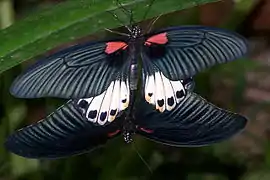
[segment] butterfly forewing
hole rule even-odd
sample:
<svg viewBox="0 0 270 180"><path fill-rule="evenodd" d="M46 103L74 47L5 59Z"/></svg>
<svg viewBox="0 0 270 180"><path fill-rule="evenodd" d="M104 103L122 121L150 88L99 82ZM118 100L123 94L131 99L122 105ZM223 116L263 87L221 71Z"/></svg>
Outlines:
<svg viewBox="0 0 270 180"><path fill-rule="evenodd" d="M247 122L246 118L242 116L219 108L208 102L196 94L188 91L186 97L171 111L166 111L162 113L157 111L143 100L135 106L137 107L135 116L138 133L152 140L174 146L200 146L220 142L229 138L242 130L245 126Z"/></svg>
<svg viewBox="0 0 270 180"><path fill-rule="evenodd" d="M119 79L127 79L129 67L129 62L127 61L128 55L125 50L127 46L125 42L117 41L109 41L107 42L93 42L72 47L59 52L39 61L28 69L13 82L11 89L11 93L16 97L29 98L35 98L47 96L65 98L69 99L72 98L84 98L93 97L101 94L108 88L112 81Z"/></svg>
<svg viewBox="0 0 270 180"><path fill-rule="evenodd" d="M147 66L148 63L152 63L154 67L163 73L165 77L171 80L179 80L191 77L204 70L217 64L225 63L239 58L245 55L248 49L246 41L244 38L237 34L229 31L217 28L212 28L201 26L182 26L165 29L151 35L146 36L145 45L141 54L144 66Z"/></svg>
<svg viewBox="0 0 270 180"><path fill-rule="evenodd" d="M68 103L60 107L56 111L37 123L21 129L9 136L5 144L8 150L23 157L32 158L57 158L79 154L89 151L100 145L104 144L109 139L118 134L119 130L121 130L121 118L107 126L96 126L91 122L84 119L80 111L76 107L74 102L70 101Z"/></svg>

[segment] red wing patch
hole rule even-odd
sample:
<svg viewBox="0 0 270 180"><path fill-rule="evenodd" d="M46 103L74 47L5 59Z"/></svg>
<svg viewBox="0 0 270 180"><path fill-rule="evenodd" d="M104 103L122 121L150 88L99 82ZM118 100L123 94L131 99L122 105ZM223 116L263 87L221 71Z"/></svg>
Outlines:
<svg viewBox="0 0 270 180"><path fill-rule="evenodd" d="M149 134L153 133L154 131L150 129L147 129L140 127L140 130Z"/></svg>
<svg viewBox="0 0 270 180"><path fill-rule="evenodd" d="M121 49L123 50L127 48L128 45L124 42L118 41L120 42L108 42L106 43L107 47L106 45L105 53L110 54L111 54Z"/></svg>
<svg viewBox="0 0 270 180"><path fill-rule="evenodd" d="M108 137L112 137L116 135L120 132L120 130L116 130L116 131L109 133L108 132Z"/></svg>
<svg viewBox="0 0 270 180"><path fill-rule="evenodd" d="M166 44L168 41L167 33L165 32L166 33L162 33L152 36L146 40L145 45L150 46L153 44Z"/></svg>

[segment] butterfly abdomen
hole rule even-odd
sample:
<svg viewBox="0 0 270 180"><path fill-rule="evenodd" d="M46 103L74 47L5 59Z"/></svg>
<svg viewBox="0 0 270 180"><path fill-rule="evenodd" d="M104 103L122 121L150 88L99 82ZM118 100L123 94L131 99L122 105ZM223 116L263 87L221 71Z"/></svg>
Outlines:
<svg viewBox="0 0 270 180"><path fill-rule="evenodd" d="M131 64L130 71L130 90L137 90L138 80L138 68L137 64Z"/></svg>
<svg viewBox="0 0 270 180"><path fill-rule="evenodd" d="M130 61L130 70L129 74L130 82L130 89L131 91L136 90L137 90L138 82L138 58L137 53L138 55L137 50L139 48L136 48L136 43L132 43L131 42L129 51Z"/></svg>

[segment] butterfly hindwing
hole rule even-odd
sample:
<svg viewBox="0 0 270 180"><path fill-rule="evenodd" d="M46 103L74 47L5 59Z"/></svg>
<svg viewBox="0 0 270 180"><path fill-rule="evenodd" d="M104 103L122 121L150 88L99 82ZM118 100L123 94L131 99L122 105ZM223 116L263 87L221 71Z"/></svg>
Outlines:
<svg viewBox="0 0 270 180"><path fill-rule="evenodd" d="M246 118L240 115L221 109L210 103L198 95L187 90L187 96L171 111L166 111L161 113L156 110L150 105L143 100L135 106L137 107L135 116L138 133L152 140L162 143L174 146L200 146L220 142L229 138L242 130L245 126L247 122Z"/></svg>
<svg viewBox="0 0 270 180"><path fill-rule="evenodd" d="M108 124L115 120L120 114L123 110L125 110L129 105L130 97L129 80L120 79L119 80L113 81L110 85L107 90L102 93L102 94L95 97L89 98L80 99L76 101L75 102L77 106L82 113L85 118L95 124L103 126Z"/></svg>
<svg viewBox="0 0 270 180"><path fill-rule="evenodd" d="M84 119L80 111L76 108L76 104L72 101L68 101L67 103L59 108L53 113L48 116L44 119L36 123L21 129L9 136L5 144L8 150L23 157L32 158L59 158L84 153L93 149L100 145L105 144L107 140L113 137L121 130L121 119L118 119L107 126L96 126L91 122Z"/></svg>
<svg viewBox="0 0 270 180"><path fill-rule="evenodd" d="M45 58L32 66L21 75L15 79L10 90L14 96L24 98L35 98L48 96L53 97L57 97L70 99L92 97L99 95L107 89L113 80L114 81L120 78L124 78L128 75L129 65L127 60L128 56L126 50L127 45L125 42L117 41L112 41L110 42L93 42L74 46L61 51Z"/></svg>
<svg viewBox="0 0 270 180"><path fill-rule="evenodd" d="M224 29L200 26L182 26L176 27L168 28L147 36L141 56L145 67L148 63L152 63L154 67L163 73L165 77L171 80L179 80L191 77L204 70L217 64L225 63L242 57L247 53L248 47L245 39L236 33L225 30Z"/></svg>
<svg viewBox="0 0 270 180"><path fill-rule="evenodd" d="M146 101L150 104L154 105L157 110L162 113L166 110L170 111L175 108L176 105L185 97L186 93L186 88L183 83L183 81L172 81L165 77L162 72L158 71L153 72L155 73L149 74L146 71L143 76L145 80L143 85L144 89L144 97Z"/></svg>

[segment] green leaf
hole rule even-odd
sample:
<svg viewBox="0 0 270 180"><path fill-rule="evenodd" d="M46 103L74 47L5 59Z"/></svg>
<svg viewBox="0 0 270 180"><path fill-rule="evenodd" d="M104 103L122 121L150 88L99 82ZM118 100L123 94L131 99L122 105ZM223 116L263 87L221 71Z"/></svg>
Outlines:
<svg viewBox="0 0 270 180"><path fill-rule="evenodd" d="M0 40L1 44L0 53L0 73L13 67L23 62L47 51L55 47L81 37L95 33L106 28L115 28L121 25L115 20L111 14L106 11L112 11L116 13L120 19L126 19L124 23L128 23L127 17L119 6L111 0L82 0L78 1L71 0L66 2L60 3L54 6L41 11L15 23L10 27L0 31ZM218 0L155 0L151 9L148 14L148 18L167 13L188 8L202 4L216 1ZM137 22L141 21L148 8L149 0L126 0L121 2L126 9L133 9L134 17Z"/></svg>

